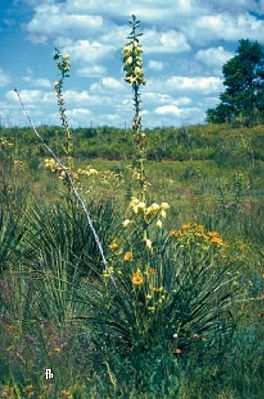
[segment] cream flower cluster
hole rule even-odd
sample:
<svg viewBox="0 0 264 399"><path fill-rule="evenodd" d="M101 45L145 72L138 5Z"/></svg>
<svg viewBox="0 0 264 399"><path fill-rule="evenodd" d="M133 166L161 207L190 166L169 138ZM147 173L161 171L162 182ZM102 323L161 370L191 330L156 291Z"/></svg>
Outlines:
<svg viewBox="0 0 264 399"><path fill-rule="evenodd" d="M142 57L143 50L141 46L138 42L139 41L135 39L128 44L123 48L122 55L123 53L124 70L126 74L125 81L131 84L135 84L139 85L141 84L145 85L146 82L144 78L143 62Z"/></svg>
<svg viewBox="0 0 264 399"><path fill-rule="evenodd" d="M163 222L162 222L166 217L167 216L166 212L170 207L168 203L167 202L163 202L160 204L154 202L149 206L144 202L134 197L133 196L129 204L133 214L137 215L140 214L144 217L145 220L149 222L151 218L157 218L157 222L156 223L157 227L162 228L163 224ZM129 225L128 221L122 222L125 227Z"/></svg>
<svg viewBox="0 0 264 399"><path fill-rule="evenodd" d="M53 158L48 158L44 159L44 165L45 169L47 169L53 172L55 172L61 169L57 163Z"/></svg>
<svg viewBox="0 0 264 399"><path fill-rule="evenodd" d="M59 175L59 179L61 180L65 180L66 178L66 171L62 169L62 167L52 158L46 158L44 161L44 165L45 169L49 170L54 173L58 173ZM73 179L78 179L78 174L71 172L71 175ZM69 171L70 172L69 167L68 169L65 165L65 169Z"/></svg>
<svg viewBox="0 0 264 399"><path fill-rule="evenodd" d="M98 175L99 172L96 169L87 167L88 168L82 169L79 168L77 171L77 174L82 176L86 176L88 177Z"/></svg>
<svg viewBox="0 0 264 399"><path fill-rule="evenodd" d="M3 138L1 138L0 141L0 146L5 147L13 147L15 144Z"/></svg>

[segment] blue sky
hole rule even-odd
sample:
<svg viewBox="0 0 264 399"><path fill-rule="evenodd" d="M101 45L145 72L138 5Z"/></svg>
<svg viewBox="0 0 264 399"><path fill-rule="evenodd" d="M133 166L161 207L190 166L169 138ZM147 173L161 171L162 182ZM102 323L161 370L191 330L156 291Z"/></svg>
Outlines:
<svg viewBox="0 0 264 399"><path fill-rule="evenodd" d="M65 86L65 99L71 126L110 125L120 127L131 122L131 91L129 86L123 82L121 50L129 30L127 22L131 14L135 13L142 21L145 76L148 84L142 89L144 126L180 126L186 124L203 123L206 109L217 104L219 94L223 89L221 67L234 53L241 38L248 38L264 44L264 0L66 0L0 0L0 116L2 124L25 125L26 122L13 91L14 86L18 89L36 125L43 124L59 124L53 87L53 83L56 79L56 68L53 60L54 46L71 56L72 64L72 73Z"/></svg>

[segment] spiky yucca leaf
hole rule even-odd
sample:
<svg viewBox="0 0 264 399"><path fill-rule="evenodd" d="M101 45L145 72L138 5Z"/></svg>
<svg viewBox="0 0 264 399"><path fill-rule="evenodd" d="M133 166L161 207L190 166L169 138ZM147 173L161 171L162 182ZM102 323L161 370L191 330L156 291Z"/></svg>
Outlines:
<svg viewBox="0 0 264 399"><path fill-rule="evenodd" d="M7 268L9 262L15 261L16 253L17 249L23 235L22 229L19 223L19 217L15 215L10 213L3 207L0 210L0 272Z"/></svg>

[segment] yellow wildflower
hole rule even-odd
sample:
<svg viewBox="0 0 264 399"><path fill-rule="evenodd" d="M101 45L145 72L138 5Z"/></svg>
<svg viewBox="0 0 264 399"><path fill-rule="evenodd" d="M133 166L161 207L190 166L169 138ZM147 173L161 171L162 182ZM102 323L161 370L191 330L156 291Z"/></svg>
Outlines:
<svg viewBox="0 0 264 399"><path fill-rule="evenodd" d="M224 245L224 241L221 238L218 232L214 231L210 232L208 232L207 235L210 239L211 242L217 245Z"/></svg>
<svg viewBox="0 0 264 399"><path fill-rule="evenodd" d="M191 225L190 222L189 224L184 224L182 225L182 229L185 229L183 230L188 229L192 226Z"/></svg>
<svg viewBox="0 0 264 399"><path fill-rule="evenodd" d="M182 232L179 230L171 230L169 233L169 237L178 237L182 235Z"/></svg>
<svg viewBox="0 0 264 399"><path fill-rule="evenodd" d="M160 215L161 219L165 219L166 217L166 211L165 210L161 210Z"/></svg>
<svg viewBox="0 0 264 399"><path fill-rule="evenodd" d="M162 228L163 224L161 220L159 219L156 224L158 228Z"/></svg>
<svg viewBox="0 0 264 399"><path fill-rule="evenodd" d="M211 239L211 242L217 245L221 245L220 246L224 245L224 241L219 237L215 237Z"/></svg>
<svg viewBox="0 0 264 399"><path fill-rule="evenodd" d="M149 214L152 214L156 213L160 210L160 206L156 203L151 204L147 209L147 213Z"/></svg>
<svg viewBox="0 0 264 399"><path fill-rule="evenodd" d="M160 206L161 209L165 211L169 209L170 207L168 203L166 202L162 202Z"/></svg>
<svg viewBox="0 0 264 399"><path fill-rule="evenodd" d="M145 239L145 243L147 248L150 250L152 249L152 243L150 239Z"/></svg>
<svg viewBox="0 0 264 399"><path fill-rule="evenodd" d="M133 61L133 60L131 56L129 56L126 61L126 62L127 65L131 65Z"/></svg>
<svg viewBox="0 0 264 399"><path fill-rule="evenodd" d="M14 345L10 345L7 347L7 351L9 352L13 352L15 348L15 346Z"/></svg>
<svg viewBox="0 0 264 399"><path fill-rule="evenodd" d="M10 324L6 324L4 327L4 328L8 333L12 333L13 330L14 332L15 327L14 326Z"/></svg>
<svg viewBox="0 0 264 399"><path fill-rule="evenodd" d="M142 202L139 202L137 206L139 208L137 209L144 210L146 208L146 204L145 203L141 201Z"/></svg>
<svg viewBox="0 0 264 399"><path fill-rule="evenodd" d="M108 245L108 249L109 247L110 249L115 251L116 250L119 248L119 244L118 246L117 242L114 241Z"/></svg>
<svg viewBox="0 0 264 399"><path fill-rule="evenodd" d="M151 267L147 269L149 270L147 271L148 275L155 275L157 273L155 268Z"/></svg>
<svg viewBox="0 0 264 399"><path fill-rule="evenodd" d="M144 280L141 274L142 273L137 272L135 273L133 273L131 279L133 284L137 286L139 286L143 284L144 282Z"/></svg>
<svg viewBox="0 0 264 399"><path fill-rule="evenodd" d="M122 222L123 227L127 227L133 222L131 220L127 219L126 220Z"/></svg>
<svg viewBox="0 0 264 399"><path fill-rule="evenodd" d="M133 257L132 252L126 252L124 255L123 259L125 259L123 260L127 262L131 260L132 260Z"/></svg>

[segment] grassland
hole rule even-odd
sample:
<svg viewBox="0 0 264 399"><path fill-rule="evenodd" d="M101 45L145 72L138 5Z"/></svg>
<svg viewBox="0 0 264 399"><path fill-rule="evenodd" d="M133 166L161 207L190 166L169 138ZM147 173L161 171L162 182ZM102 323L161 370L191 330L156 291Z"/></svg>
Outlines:
<svg viewBox="0 0 264 399"><path fill-rule="evenodd" d="M148 203L167 201L170 205L164 225L157 235L152 227L151 233L156 246L152 255L139 245L140 224L129 235L122 228L122 221L129 217L127 205L133 193L129 166L133 155L131 132L113 128L77 129L73 132L75 170L84 169L88 165L97 172L78 178L77 184L92 216L110 263L115 269L117 286L112 287L104 273L96 245L82 213L68 194L64 182L44 167L46 154L29 129L1 129L0 174L0 265L1 281L0 310L0 398L108 398L259 399L263 397L264 346L263 342L264 242L264 127L238 128L224 126L194 126L186 128L146 130L147 144L146 174L149 184ZM154 267L158 276L158 289L166 288L164 297L159 293L157 309L144 313L149 293L131 285L130 277L144 262ZM63 134L61 128L43 127L39 130L51 147L62 157ZM55 378L49 381L44 380L44 368L52 368ZM116 239L121 253L113 253L109 247ZM168 237L171 231L175 232L175 243L168 247ZM136 263L123 261L130 250ZM213 231L216 245L207 243ZM194 314L201 312L199 320L184 313ZM132 240L124 241L131 234ZM180 278L174 282L174 275Z"/></svg>

